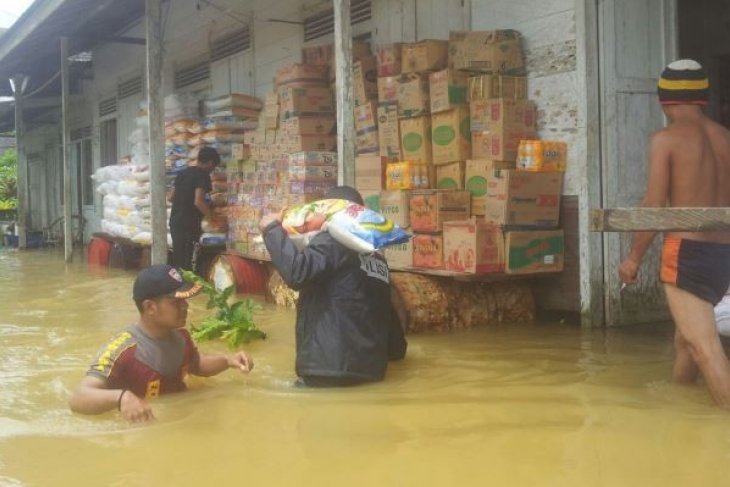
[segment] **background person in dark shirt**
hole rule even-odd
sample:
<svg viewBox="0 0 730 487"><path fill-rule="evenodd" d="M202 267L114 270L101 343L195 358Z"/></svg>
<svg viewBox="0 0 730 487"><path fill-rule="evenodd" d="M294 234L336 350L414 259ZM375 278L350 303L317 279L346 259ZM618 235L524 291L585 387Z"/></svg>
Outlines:
<svg viewBox="0 0 730 487"><path fill-rule="evenodd" d="M193 253L202 233L201 228L201 223L203 216L211 220L213 215L211 208L205 201L205 195L210 192L212 188L210 174L220 162L220 156L215 149L208 147L202 147L199 152L197 165L184 169L176 176L172 193L170 197L172 204L170 220L170 229L173 247L172 265L178 268L195 271L192 267Z"/></svg>

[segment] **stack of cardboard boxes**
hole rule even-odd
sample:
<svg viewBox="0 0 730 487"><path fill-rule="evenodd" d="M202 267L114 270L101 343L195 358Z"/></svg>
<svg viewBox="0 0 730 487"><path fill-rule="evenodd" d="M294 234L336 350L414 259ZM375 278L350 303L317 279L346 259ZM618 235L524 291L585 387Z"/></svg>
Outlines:
<svg viewBox="0 0 730 487"><path fill-rule="evenodd" d="M379 158L371 155L356 159L356 184L371 204L415 236L408 244L387 248L385 253L392 268L427 268L469 273L526 273L556 271L562 269L562 233L557 228L563 172L540 172L533 163L531 172L517 170L517 156L527 154L527 145L520 153L520 141L536 138L536 106L528 100L520 34L514 31L452 32L449 41L423 41L413 44L391 45L377 48Z"/></svg>
<svg viewBox="0 0 730 487"><path fill-rule="evenodd" d="M269 258L257 227L260 219L267 214L280 212L284 207L315 201L337 182L336 129L333 94L329 82L329 70L325 65L294 64L282 67L277 73L275 81L276 91L267 95L257 131L248 134L240 151L241 157L236 159L229 171L229 198L229 247L247 255L264 259ZM246 150L250 151L250 157L246 159Z"/></svg>

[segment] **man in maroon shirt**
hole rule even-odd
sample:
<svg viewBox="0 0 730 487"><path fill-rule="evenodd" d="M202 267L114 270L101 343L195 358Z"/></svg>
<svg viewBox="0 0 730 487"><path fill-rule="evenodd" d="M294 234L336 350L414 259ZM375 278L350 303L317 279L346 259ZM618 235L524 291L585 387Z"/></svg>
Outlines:
<svg viewBox="0 0 730 487"><path fill-rule="evenodd" d="M84 414L98 414L117 408L128 421L139 422L154 419L148 400L163 394L184 391L186 387L184 380L187 374L210 377L232 367L248 373L253 367L253 360L243 351L228 356L200 354L185 327L188 306L187 299L200 292L200 286L185 283L177 268L166 265L155 265L142 270L136 278L133 289L133 298L140 312L140 320L119 334L102 347L83 380L72 394L69 404L72 411Z"/></svg>

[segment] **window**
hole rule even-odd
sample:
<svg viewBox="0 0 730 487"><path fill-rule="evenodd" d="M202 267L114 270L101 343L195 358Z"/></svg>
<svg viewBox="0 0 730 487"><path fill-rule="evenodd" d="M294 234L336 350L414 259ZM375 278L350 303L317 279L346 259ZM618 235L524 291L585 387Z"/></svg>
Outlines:
<svg viewBox="0 0 730 487"><path fill-rule="evenodd" d="M101 166L106 166L116 164L118 160L117 131L117 119L110 119L101 122L100 127L100 160Z"/></svg>
<svg viewBox="0 0 730 487"><path fill-rule="evenodd" d="M81 170L80 179L80 185L82 193L82 197L83 205L94 205L94 187L92 177L93 171L92 148L91 139L85 139L81 141L81 149L79 152L81 156L81 160L79 166Z"/></svg>

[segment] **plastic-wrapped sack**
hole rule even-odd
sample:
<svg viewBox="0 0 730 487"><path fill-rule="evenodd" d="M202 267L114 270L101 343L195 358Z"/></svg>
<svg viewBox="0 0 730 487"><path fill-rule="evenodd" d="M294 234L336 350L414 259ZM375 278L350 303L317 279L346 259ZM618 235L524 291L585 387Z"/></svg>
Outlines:
<svg viewBox="0 0 730 487"><path fill-rule="evenodd" d="M233 93L204 101L205 108L207 112L214 112L233 107L244 108L255 110L259 110L263 108L263 103L259 98L249 95Z"/></svg>
<svg viewBox="0 0 730 487"><path fill-rule="evenodd" d="M282 225L298 247L302 248L308 244L310 239L320 231L328 231L333 238L350 249L363 254L371 253L390 245L405 243L410 239L410 235L393 222L378 213L363 206L344 200L330 200L318 201L297 207L286 212Z"/></svg>
<svg viewBox="0 0 730 487"><path fill-rule="evenodd" d="M220 130L255 130L258 126L257 122L255 122L237 117L218 117L216 118L208 118L203 120L201 124L201 131Z"/></svg>
<svg viewBox="0 0 730 487"><path fill-rule="evenodd" d="M715 312L716 324L719 334L726 337L730 337L730 294L726 294L723 299L715 308Z"/></svg>
<svg viewBox="0 0 730 487"><path fill-rule="evenodd" d="M204 142L209 144L218 143L242 143L244 139L244 133L238 133L228 130L210 130L203 133L201 138Z"/></svg>

